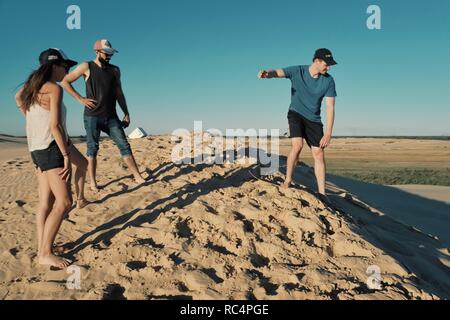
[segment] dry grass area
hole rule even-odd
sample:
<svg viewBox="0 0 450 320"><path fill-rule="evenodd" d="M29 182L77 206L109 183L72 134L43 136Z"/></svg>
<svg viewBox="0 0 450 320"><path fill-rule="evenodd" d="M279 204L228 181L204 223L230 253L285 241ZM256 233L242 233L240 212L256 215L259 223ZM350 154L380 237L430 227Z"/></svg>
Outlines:
<svg viewBox="0 0 450 320"><path fill-rule="evenodd" d="M450 186L450 141L446 140L389 139L375 138L334 138L330 147L326 151L328 173L349 177L368 182L382 184L421 184ZM299 159L309 165L314 165L310 149L305 147ZM281 139L280 144L280 154L286 156L290 149L290 139Z"/></svg>

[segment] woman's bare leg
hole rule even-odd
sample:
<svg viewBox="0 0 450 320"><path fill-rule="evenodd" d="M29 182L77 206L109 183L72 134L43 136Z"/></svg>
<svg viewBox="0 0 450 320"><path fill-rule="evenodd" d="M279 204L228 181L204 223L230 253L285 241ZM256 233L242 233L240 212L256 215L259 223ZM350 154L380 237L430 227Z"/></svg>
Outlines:
<svg viewBox="0 0 450 320"><path fill-rule="evenodd" d="M37 245L38 253L38 257L40 251L43 235L45 223L46 219L54 205L55 199L51 191L46 175L39 170L41 169L37 169L38 182L39 190L39 206L38 211L36 217L37 231L37 235L38 247Z"/></svg>
<svg viewBox="0 0 450 320"><path fill-rule="evenodd" d="M46 177L51 190L55 198L55 202L51 211L48 215L44 225L42 240L39 255L39 264L48 265L60 268L66 268L69 264L67 261L53 254L53 244L65 214L72 207L72 199L68 185L59 175L61 168L55 168L47 171L43 173Z"/></svg>
<svg viewBox="0 0 450 320"><path fill-rule="evenodd" d="M88 163L87 159L81 154L75 146L71 145L70 147L71 161L75 168L74 176L75 182L75 191L77 204L77 208L81 209L86 206L89 202L85 199L84 190L85 186L86 174Z"/></svg>

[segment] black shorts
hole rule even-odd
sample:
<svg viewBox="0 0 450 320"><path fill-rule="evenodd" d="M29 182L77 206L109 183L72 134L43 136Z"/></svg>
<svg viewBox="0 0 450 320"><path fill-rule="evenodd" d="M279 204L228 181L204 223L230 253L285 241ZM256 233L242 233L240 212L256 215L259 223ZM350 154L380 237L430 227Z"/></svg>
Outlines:
<svg viewBox="0 0 450 320"><path fill-rule="evenodd" d="M313 146L316 147L320 147L320 142L324 135L323 130L323 124L311 121L307 119L295 111L289 110L287 118L289 123L289 130L290 138L294 138L301 137L305 139L309 147Z"/></svg>
<svg viewBox="0 0 450 320"><path fill-rule="evenodd" d="M60 150L55 141L53 141L47 149L40 150L36 150L31 153L31 157L35 166L41 170L42 172L50 170L56 168L64 168L64 158Z"/></svg>

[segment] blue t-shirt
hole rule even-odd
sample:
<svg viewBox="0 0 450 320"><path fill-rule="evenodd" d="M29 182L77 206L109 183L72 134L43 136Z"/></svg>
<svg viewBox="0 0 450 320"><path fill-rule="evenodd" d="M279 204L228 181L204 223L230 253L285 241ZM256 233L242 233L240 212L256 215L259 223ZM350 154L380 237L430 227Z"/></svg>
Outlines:
<svg viewBox="0 0 450 320"><path fill-rule="evenodd" d="M309 72L309 65L302 65L300 66L292 66L283 69L286 78L290 79L292 84L291 93L291 104L289 109L298 113L311 121L321 123L321 105L324 97L336 97L335 83L333 78L330 74L321 75L317 78L313 78Z"/></svg>

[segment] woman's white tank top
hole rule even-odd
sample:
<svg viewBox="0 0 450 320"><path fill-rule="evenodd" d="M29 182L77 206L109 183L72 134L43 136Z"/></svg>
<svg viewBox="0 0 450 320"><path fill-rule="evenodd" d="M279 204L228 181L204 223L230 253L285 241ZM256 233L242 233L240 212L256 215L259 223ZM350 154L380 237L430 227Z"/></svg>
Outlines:
<svg viewBox="0 0 450 320"><path fill-rule="evenodd" d="M28 146L30 152L37 150L43 150L48 148L50 144L55 140L51 132L51 115L50 111L45 109L36 103L37 104L32 105L26 113L26 127ZM68 136L66 126L66 108L63 102L61 104L61 124L64 130L65 139L67 140Z"/></svg>

